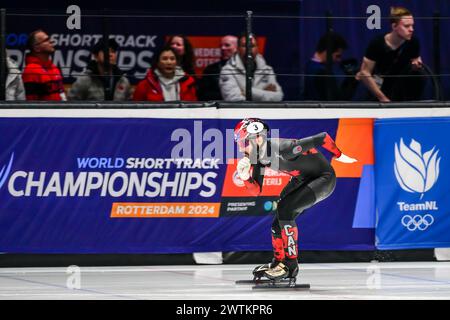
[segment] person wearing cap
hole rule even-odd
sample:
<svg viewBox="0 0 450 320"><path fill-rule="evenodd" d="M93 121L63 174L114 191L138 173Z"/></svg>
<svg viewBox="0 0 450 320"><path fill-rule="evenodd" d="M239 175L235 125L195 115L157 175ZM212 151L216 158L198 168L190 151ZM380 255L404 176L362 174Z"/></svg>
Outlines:
<svg viewBox="0 0 450 320"><path fill-rule="evenodd" d="M131 88L130 83L124 72L119 69L116 64L117 60L117 51L119 46L114 39L109 39L108 43L109 51L109 71L104 71L104 48L105 44L103 40L95 44L91 51L92 55L92 59L88 64L84 73L79 76L70 89L68 95L69 100L94 100L102 101L107 100L122 101L129 100L131 96ZM105 96L105 88L112 88L109 98Z"/></svg>

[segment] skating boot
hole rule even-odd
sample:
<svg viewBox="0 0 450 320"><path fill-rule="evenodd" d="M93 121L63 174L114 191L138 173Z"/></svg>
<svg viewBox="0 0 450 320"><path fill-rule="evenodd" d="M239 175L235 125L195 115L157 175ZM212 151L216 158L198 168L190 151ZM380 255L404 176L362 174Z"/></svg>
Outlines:
<svg viewBox="0 0 450 320"><path fill-rule="evenodd" d="M284 279L288 280L288 286L295 286L296 282L296 278L299 272L298 265L295 264L290 268L286 265L284 263L280 263L273 268L271 268L264 272L264 276L271 280L275 282L280 282Z"/></svg>
<svg viewBox="0 0 450 320"><path fill-rule="evenodd" d="M271 262L258 266L253 270L254 281L260 280L264 275L266 271L270 270L270 269L275 267L279 264L281 263L281 262L274 259Z"/></svg>
<svg viewBox="0 0 450 320"><path fill-rule="evenodd" d="M284 263L280 263L270 270L265 271L264 276L270 280L261 280L260 282L256 282L252 289L255 290L310 290L310 284L297 284L296 280L299 270L297 263L289 267Z"/></svg>

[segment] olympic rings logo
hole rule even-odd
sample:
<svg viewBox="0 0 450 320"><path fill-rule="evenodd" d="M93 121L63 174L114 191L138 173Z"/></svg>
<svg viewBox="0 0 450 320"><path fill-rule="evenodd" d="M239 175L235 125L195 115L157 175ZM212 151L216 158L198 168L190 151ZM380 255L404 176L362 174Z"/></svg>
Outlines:
<svg viewBox="0 0 450 320"><path fill-rule="evenodd" d="M404 226L410 231L414 231L418 229L418 230L423 231L425 230L434 223L434 218L431 214L427 214L422 217L421 215L417 215L413 216L407 215L404 216L401 221L403 226Z"/></svg>

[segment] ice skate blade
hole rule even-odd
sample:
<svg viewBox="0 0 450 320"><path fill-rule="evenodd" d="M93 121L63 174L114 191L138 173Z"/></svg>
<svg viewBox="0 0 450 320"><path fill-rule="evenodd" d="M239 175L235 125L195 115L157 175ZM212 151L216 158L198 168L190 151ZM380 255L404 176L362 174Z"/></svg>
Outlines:
<svg viewBox="0 0 450 320"><path fill-rule="evenodd" d="M235 281L235 284L238 285L251 285L258 284L273 283L273 281L272 280L264 279L256 279L254 280L241 280ZM289 280L287 279L283 279L279 282L282 283L289 283Z"/></svg>
<svg viewBox="0 0 450 320"><path fill-rule="evenodd" d="M257 284L251 288L254 290L291 290L302 291L306 291L310 289L310 284L298 284L290 285L288 281L286 282L281 282L277 281L275 284L272 280L272 282L268 282L259 284Z"/></svg>

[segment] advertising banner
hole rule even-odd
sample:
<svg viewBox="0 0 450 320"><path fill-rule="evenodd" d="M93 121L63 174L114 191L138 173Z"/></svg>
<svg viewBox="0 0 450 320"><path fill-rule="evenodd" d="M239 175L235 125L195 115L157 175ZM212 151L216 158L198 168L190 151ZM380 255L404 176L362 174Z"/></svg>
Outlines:
<svg viewBox="0 0 450 320"><path fill-rule="evenodd" d="M375 178L376 184L376 204L378 213L376 231L376 244L379 249L396 249L450 247L450 199L447 194L450 188L449 167L446 160L450 152L450 142L446 134L450 129L450 118L425 118L376 120L374 136L375 140L376 160Z"/></svg>
<svg viewBox="0 0 450 320"><path fill-rule="evenodd" d="M275 213L279 194L290 178L287 174L267 170L262 195L254 198L247 192L236 172L236 161L239 157L233 139L233 129L237 120L209 119L87 118L1 118L0 124L0 252L53 253L181 253L211 251L271 250L270 228ZM330 197L308 210L298 218L300 249L329 250L373 250L374 231L371 225L355 224L356 210L364 161L362 154L351 153L362 161L348 166L355 166L353 170L336 169L338 179L336 189ZM280 137L299 138L327 131L339 143L345 146L357 129L366 127L367 123L351 124L334 119L317 120L268 120L270 127L278 129ZM322 151L329 160L332 154ZM353 139L358 145L358 138Z"/></svg>

